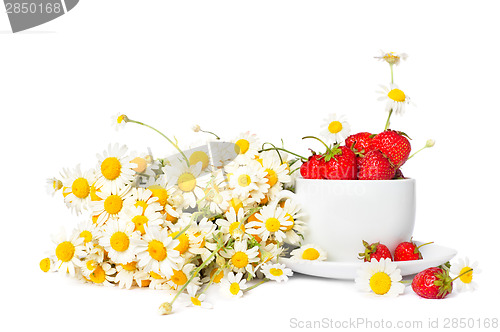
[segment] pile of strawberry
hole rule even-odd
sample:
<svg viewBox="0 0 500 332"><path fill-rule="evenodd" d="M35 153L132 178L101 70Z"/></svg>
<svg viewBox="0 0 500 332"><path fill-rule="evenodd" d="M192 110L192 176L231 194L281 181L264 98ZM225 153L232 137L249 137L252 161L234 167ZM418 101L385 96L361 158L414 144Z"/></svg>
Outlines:
<svg viewBox="0 0 500 332"><path fill-rule="evenodd" d="M303 178L310 179L351 180L386 180L403 177L400 168L407 160L411 151L411 145L406 135L401 132L388 129L378 134L372 134L368 132L362 132L349 136L345 141L345 145L337 144L331 147L327 146L327 150L322 154L317 154L313 152L306 162L301 165L300 172Z"/></svg>
<svg viewBox="0 0 500 332"><path fill-rule="evenodd" d="M418 273L412 280L412 288L415 293L421 297L431 299L443 299L452 292L453 286L453 281L459 277L452 279L449 274L448 266L445 265L441 266L428 268ZM422 255L419 249L423 246L431 243L426 243L418 246L411 240L400 243L396 248L394 252L394 261L403 261L418 260L422 259ZM365 251L359 254L359 258L367 262L373 259L377 260L389 258L393 260L391 253L387 246L379 242L370 244L363 240Z"/></svg>

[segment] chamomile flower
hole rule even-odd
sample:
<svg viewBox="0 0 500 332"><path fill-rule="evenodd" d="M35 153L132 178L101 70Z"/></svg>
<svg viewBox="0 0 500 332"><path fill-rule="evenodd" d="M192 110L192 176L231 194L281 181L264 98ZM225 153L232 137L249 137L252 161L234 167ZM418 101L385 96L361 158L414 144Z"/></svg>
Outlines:
<svg viewBox="0 0 500 332"><path fill-rule="evenodd" d="M245 161L253 159L258 153L259 147L260 149L260 144L255 134L250 134L250 132L241 133L241 134L230 142L235 143L233 144L234 152L237 154L236 159L237 160L245 162Z"/></svg>
<svg viewBox="0 0 500 332"><path fill-rule="evenodd" d="M113 281L118 284L119 288L129 289L133 286L134 278L135 274L139 271L137 267L137 261L133 261L125 264L117 264L116 269L117 273Z"/></svg>
<svg viewBox="0 0 500 332"><path fill-rule="evenodd" d="M472 291L478 288L477 282L473 281L473 276L481 272L477 262L470 262L468 256L463 259L459 259L451 264L450 272L460 277L455 280L454 283L458 291ZM471 269L474 270L467 273L466 272Z"/></svg>
<svg viewBox="0 0 500 332"><path fill-rule="evenodd" d="M184 261L179 252L179 251L173 249L179 244L179 240L173 240L173 238L169 236L168 230L157 227L145 227L145 234L143 235L141 243L137 247L137 258L139 262L139 267L143 267L148 272L152 271L169 277L173 275L173 270L179 268Z"/></svg>
<svg viewBox="0 0 500 332"><path fill-rule="evenodd" d="M179 218L179 213L175 210L183 204L184 200L180 191L177 190L175 185L171 183L168 183L166 175L161 175L157 180L149 184L147 188L152 194L152 198L157 198L157 203L160 204L161 210L162 215L166 215L167 219L171 218L172 219ZM182 199L179 201L174 198L181 197Z"/></svg>
<svg viewBox="0 0 500 332"><path fill-rule="evenodd" d="M288 218L284 210L280 207L275 208L271 205L267 205L254 215L257 220L249 222L246 226L247 228L246 232L253 235L258 235L264 242L269 238L282 243L286 236L285 232L292 223Z"/></svg>
<svg viewBox="0 0 500 332"><path fill-rule="evenodd" d="M251 199L257 202L261 200L270 187L267 178L265 178L266 174L262 166L256 160L250 160L247 165L238 167L234 173L228 174L229 180L229 186L232 190L233 195L243 199L249 198L251 192L252 194Z"/></svg>
<svg viewBox="0 0 500 332"><path fill-rule="evenodd" d="M402 53L398 54L394 52L387 52L387 53L381 50L380 51L381 55L379 56L375 56L375 58L380 60L385 61L391 65L399 65L400 61L401 60L405 60L409 56L405 53Z"/></svg>
<svg viewBox="0 0 500 332"><path fill-rule="evenodd" d="M204 189L208 180L207 176L201 176L202 164L198 163L194 165L187 166L186 163L180 162L172 163L172 166L167 166L162 168L163 172L168 176L168 183L173 183L176 187L176 193L183 195L183 207L195 207L198 200L204 198Z"/></svg>
<svg viewBox="0 0 500 332"><path fill-rule="evenodd" d="M324 250L317 246L313 244L307 244L291 251L291 259L298 261L323 261L327 259L327 254Z"/></svg>
<svg viewBox="0 0 500 332"><path fill-rule="evenodd" d="M117 131L123 128L128 121L128 117L125 114L119 113L115 114L111 117L111 119L112 125Z"/></svg>
<svg viewBox="0 0 500 332"><path fill-rule="evenodd" d="M321 132L320 133L325 140L329 143L340 143L344 141L349 135L351 129L349 124L343 115L338 116L334 113L328 115L323 121L321 128Z"/></svg>
<svg viewBox="0 0 500 332"><path fill-rule="evenodd" d="M229 190L227 190L227 184L222 172L222 170L217 170L212 172L212 176L204 190L205 195L203 200L201 200L200 204L200 208L204 208L207 207L209 211L215 215L220 214L227 210L229 206L229 201L231 197L231 194Z"/></svg>
<svg viewBox="0 0 500 332"><path fill-rule="evenodd" d="M98 241L101 235L95 224L90 220L83 221L78 224L75 231L79 234L79 237L83 238L83 244L87 252L91 252L90 251Z"/></svg>
<svg viewBox="0 0 500 332"><path fill-rule="evenodd" d="M130 186L124 186L119 192L115 192L111 191L109 187L101 188L101 191L95 193L101 200L91 202L91 207L94 216L97 216L96 223L100 227L110 219L118 219L120 213L130 207L130 200L127 200L130 194Z"/></svg>
<svg viewBox="0 0 500 332"><path fill-rule="evenodd" d="M145 235L145 226L160 226L164 221L160 212L157 212L159 205L148 205L144 212L142 206L132 207L124 211L120 218L120 220L131 223L135 226L133 230L138 231L141 235Z"/></svg>
<svg viewBox="0 0 500 332"><path fill-rule="evenodd" d="M90 273L88 279L94 283L94 284L106 286L113 286L114 279L113 274L117 273L116 272L115 268L113 268L110 264L106 262L101 263L97 265L94 270Z"/></svg>
<svg viewBox="0 0 500 332"><path fill-rule="evenodd" d="M215 223L219 226L224 238L225 243L230 237L236 239L241 239L245 233L245 227L243 219L244 219L244 210L239 208L238 213L235 213L235 210L232 206L227 213L226 211L225 218L227 219L218 219Z"/></svg>
<svg viewBox="0 0 500 332"><path fill-rule="evenodd" d="M54 177L50 178L49 177L46 181L46 189L47 193L53 196L55 193L63 188L63 184L62 181Z"/></svg>
<svg viewBox="0 0 500 332"><path fill-rule="evenodd" d="M257 262L259 261L258 254L258 245L248 249L247 241L236 241L233 248L227 249L225 251L221 252L221 256L229 259L229 265L234 272L244 272L246 271L253 275L253 263Z"/></svg>
<svg viewBox="0 0 500 332"><path fill-rule="evenodd" d="M172 276L167 280L167 284L169 285L171 289L176 290L185 285L189 278L190 278L193 271L196 267L193 263L188 263L183 266L182 269L177 269L179 270L174 269ZM199 285L199 277L194 277L190 284L195 285Z"/></svg>
<svg viewBox="0 0 500 332"><path fill-rule="evenodd" d="M273 280L279 282L284 281L288 281L288 277L293 275L293 273L291 269L286 267L284 264L274 263L276 264L270 264L266 263L266 264L261 265L261 269L264 274L268 279Z"/></svg>
<svg viewBox="0 0 500 332"><path fill-rule="evenodd" d="M55 268L59 271L70 274L71 276L75 276L75 269L83 265L80 258L85 255L83 242L83 238L79 237L78 233L74 232L69 236L67 236L63 229L60 233L53 236L52 240L55 245Z"/></svg>
<svg viewBox="0 0 500 332"><path fill-rule="evenodd" d="M40 269L44 272L50 272L55 270L54 261L52 257L46 257L42 259L39 264Z"/></svg>
<svg viewBox="0 0 500 332"><path fill-rule="evenodd" d="M99 243L108 253L109 258L116 263L127 263L135 260L135 254L137 245L140 243L139 235L140 234L134 231L136 225L134 223L125 221L122 219L118 220L111 220L104 226L104 230L100 239Z"/></svg>
<svg viewBox="0 0 500 332"><path fill-rule="evenodd" d="M362 264L360 269L357 271L357 275L355 282L358 289L365 292L372 292L377 295L384 296L396 296L403 293L405 288L404 284L401 283L402 277L400 271L397 267L397 264L393 262L388 258L378 260L372 258L371 262L366 262Z"/></svg>
<svg viewBox="0 0 500 332"><path fill-rule="evenodd" d="M281 184L290 183L291 179L289 172L288 164L280 159L280 155L275 151L264 151L259 154L259 158L257 159L263 167L266 174L265 177L267 180L267 182L271 188L277 186L281 188Z"/></svg>
<svg viewBox="0 0 500 332"><path fill-rule="evenodd" d="M246 280L242 278L244 273L239 272L235 274L233 272L229 272L226 278L223 278L221 282L221 289L227 294L232 297L241 297L243 294L243 290L247 289Z"/></svg>
<svg viewBox="0 0 500 332"><path fill-rule="evenodd" d="M131 158L126 155L127 151L127 146L119 146L119 144L112 145L110 144L107 150L101 155L98 154L97 178L95 186L97 189L102 187L114 193L121 191L126 186L132 184L136 172L134 170L138 165L131 162Z"/></svg>
<svg viewBox="0 0 500 332"><path fill-rule="evenodd" d="M305 222L301 219L305 216L304 215L300 206L295 200L288 199L281 205L285 213L285 219L291 223L286 228L284 231L285 235L285 242L291 244L295 245L300 243L303 238L306 226Z"/></svg>
<svg viewBox="0 0 500 332"><path fill-rule="evenodd" d="M210 309L212 308L212 304L205 302L206 296L204 293L196 295L197 292L199 288L199 286L191 284L189 284L186 289L190 300L190 302L187 306L192 306Z"/></svg>
<svg viewBox="0 0 500 332"><path fill-rule="evenodd" d="M389 88L382 86L383 91L378 91L383 95L377 99L380 101L387 100L386 104L385 109L388 112L392 110L395 114L402 115L404 114L406 105L411 103L410 99L396 84L391 84Z"/></svg>

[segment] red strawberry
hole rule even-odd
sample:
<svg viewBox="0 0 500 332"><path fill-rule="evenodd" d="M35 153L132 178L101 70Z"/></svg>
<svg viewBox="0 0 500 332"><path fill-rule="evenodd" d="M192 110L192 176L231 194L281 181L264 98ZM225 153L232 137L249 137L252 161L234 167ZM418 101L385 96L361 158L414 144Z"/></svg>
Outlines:
<svg viewBox="0 0 500 332"><path fill-rule="evenodd" d="M356 162L356 156L352 150L345 146L341 146L335 145L325 156L325 165L322 173L323 177L327 179L342 180L355 180L357 171Z"/></svg>
<svg viewBox="0 0 500 332"><path fill-rule="evenodd" d="M409 141L403 133L396 131L391 130L387 130L375 136L372 141L372 145L373 149L377 149L383 153L390 161L394 167L396 169L403 165L409 157L411 150L411 145Z"/></svg>
<svg viewBox="0 0 500 332"><path fill-rule="evenodd" d="M307 161L301 165L300 169L300 173L304 179L320 179L324 178L321 175L321 171L324 167L324 160L322 155L313 154L313 155L309 157L308 161Z"/></svg>
<svg viewBox="0 0 500 332"><path fill-rule="evenodd" d="M419 249L423 246L433 243L433 242L426 243L419 246L417 246L414 242L410 240L409 242L403 242L398 245L395 250L394 255L394 260L397 261L403 261L418 260L423 258Z"/></svg>
<svg viewBox="0 0 500 332"><path fill-rule="evenodd" d="M412 288L415 293L421 297L431 299L441 299L445 297L452 292L453 284L453 279L449 275L449 271L440 267L432 267L422 271L415 276L412 282Z"/></svg>
<svg viewBox="0 0 500 332"><path fill-rule="evenodd" d="M376 259L378 261L385 258L390 258L392 261L392 256L389 249L384 244L380 244L380 242L369 244L365 241L363 239L363 244L365 248L364 252L359 254L359 259L364 259L365 262L368 262L372 260L372 259Z"/></svg>
<svg viewBox="0 0 500 332"><path fill-rule="evenodd" d="M388 180L394 178L395 170L388 159L378 150L372 150L359 160L359 167L358 180Z"/></svg>
<svg viewBox="0 0 500 332"><path fill-rule="evenodd" d="M361 132L356 134L350 135L345 141L345 145L353 150L355 153L363 155L372 150L372 140L374 135L368 132Z"/></svg>

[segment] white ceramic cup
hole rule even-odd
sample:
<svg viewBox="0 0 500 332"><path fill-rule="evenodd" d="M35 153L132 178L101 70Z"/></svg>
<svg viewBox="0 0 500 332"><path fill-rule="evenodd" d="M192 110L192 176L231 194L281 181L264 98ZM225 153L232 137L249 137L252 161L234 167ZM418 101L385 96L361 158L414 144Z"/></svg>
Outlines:
<svg viewBox="0 0 500 332"><path fill-rule="evenodd" d="M358 261L358 254L364 252L363 239L369 243L378 242L385 244L393 252L396 246L401 242L410 240L414 229L416 200L414 179L384 180L319 180L298 178L296 184L295 197L301 205L306 215L307 229L304 238L303 244L314 244L325 250L328 256L327 261Z"/></svg>

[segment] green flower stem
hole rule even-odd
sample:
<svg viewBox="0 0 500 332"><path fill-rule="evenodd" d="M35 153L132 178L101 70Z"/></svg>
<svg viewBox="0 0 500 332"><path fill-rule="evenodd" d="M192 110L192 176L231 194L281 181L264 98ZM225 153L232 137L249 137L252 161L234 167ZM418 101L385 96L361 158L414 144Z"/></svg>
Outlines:
<svg viewBox="0 0 500 332"><path fill-rule="evenodd" d="M220 137L214 133L209 131L207 131L200 129L201 132L213 135L218 140L220 140Z"/></svg>
<svg viewBox="0 0 500 332"><path fill-rule="evenodd" d="M271 280L266 278L264 279L260 282L252 286L247 288L244 290L242 291L247 292L261 285L266 282L270 281Z"/></svg>
<svg viewBox="0 0 500 332"><path fill-rule="evenodd" d="M264 148L265 144L268 144L272 146L276 151L279 157L281 164L283 164L283 160L280 153L279 152L279 151L274 144L273 144L269 142L265 142L264 144L263 142L262 148Z"/></svg>
<svg viewBox="0 0 500 332"><path fill-rule="evenodd" d="M393 78L393 64L388 64L390 65L391 75L391 84L393 84L394 83Z"/></svg>
<svg viewBox="0 0 500 332"><path fill-rule="evenodd" d="M211 262L215 255L222 247L222 245L219 245L211 254L206 260L202 262L202 263L198 268L194 270L192 275L191 276L188 280L177 293L170 303L168 303L172 306L181 293L184 291L189 284L201 270L202 269L210 262Z"/></svg>
<svg viewBox="0 0 500 332"><path fill-rule="evenodd" d="M390 124L390 119L393 112L393 110L392 108L389 112L389 113L386 123L384 130L385 131L389 128Z"/></svg>
<svg viewBox="0 0 500 332"><path fill-rule="evenodd" d="M460 274L456 277L451 280L452 282L465 275L473 271L473 269L471 268L466 271Z"/></svg>
<svg viewBox="0 0 500 332"><path fill-rule="evenodd" d="M205 287L196 297L198 298L201 294L205 293L208 289L213 283L213 281L215 278L215 277L219 275L219 274L222 270L223 269L219 267L214 273L212 277L211 277L209 282Z"/></svg>
<svg viewBox="0 0 500 332"><path fill-rule="evenodd" d="M169 138L160 131L157 129L151 126L141 122L134 120L128 119L127 123L128 122L135 123L149 128L155 131L168 140L168 142L174 146L184 158L188 166L190 165L189 162L189 160L184 153L179 147L177 143L175 143Z"/></svg>
<svg viewBox="0 0 500 332"><path fill-rule="evenodd" d="M273 147L274 148L269 148L260 150L259 153L265 151L273 150L277 150L284 151L291 154L304 160L306 160L308 159L302 156L292 152L283 148Z"/></svg>
<svg viewBox="0 0 500 332"><path fill-rule="evenodd" d="M328 153L329 151L331 154L331 150L329 146L320 139L314 136L306 136L301 139L312 138L318 140L320 142L326 147Z"/></svg>

